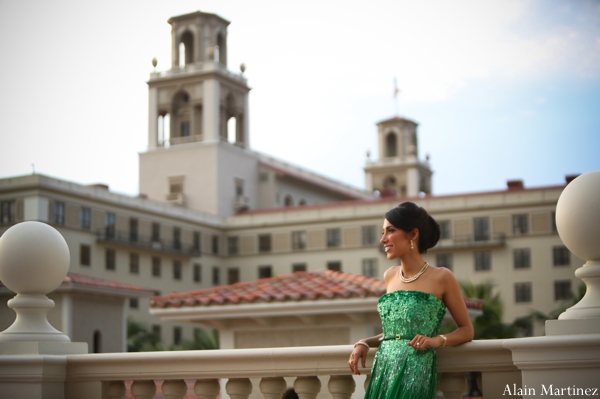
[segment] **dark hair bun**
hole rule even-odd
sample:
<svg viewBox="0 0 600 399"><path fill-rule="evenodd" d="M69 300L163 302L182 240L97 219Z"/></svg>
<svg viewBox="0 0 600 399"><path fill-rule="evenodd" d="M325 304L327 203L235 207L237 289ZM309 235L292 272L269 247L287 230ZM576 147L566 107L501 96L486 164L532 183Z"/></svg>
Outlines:
<svg viewBox="0 0 600 399"><path fill-rule="evenodd" d="M394 226L408 233L412 231L416 228L419 232L418 248L420 253L424 253L429 249L435 246L439 240L440 236L440 228L437 222L429 215L425 209L412 202L405 202L388 211L384 217Z"/></svg>

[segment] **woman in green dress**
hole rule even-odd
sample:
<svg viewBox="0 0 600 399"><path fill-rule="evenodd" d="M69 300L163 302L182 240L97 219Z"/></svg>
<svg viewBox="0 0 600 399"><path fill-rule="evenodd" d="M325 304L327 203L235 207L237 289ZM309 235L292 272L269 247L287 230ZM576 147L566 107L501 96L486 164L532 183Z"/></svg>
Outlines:
<svg viewBox="0 0 600 399"><path fill-rule="evenodd" d="M400 259L400 265L391 267L383 274L387 292L378 301L378 311L381 317L383 333L373 337L362 339L356 343L348 361L353 374L359 374L359 363L364 369L367 352L372 347L378 347L365 399L433 399L436 391L437 371L435 348L458 345L473 339L473 328L458 284L452 272L446 268L431 266L422 258L422 254L437 244L440 236L440 227L424 209L411 202L405 202L385 213L381 240L388 259ZM457 325L457 329L446 335L437 335L447 308Z"/></svg>

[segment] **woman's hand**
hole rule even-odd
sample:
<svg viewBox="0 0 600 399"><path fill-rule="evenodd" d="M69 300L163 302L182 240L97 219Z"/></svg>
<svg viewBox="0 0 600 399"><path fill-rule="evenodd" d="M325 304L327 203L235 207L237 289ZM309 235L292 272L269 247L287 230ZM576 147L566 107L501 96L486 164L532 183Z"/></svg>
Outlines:
<svg viewBox="0 0 600 399"><path fill-rule="evenodd" d="M440 347L443 343L443 339L439 336L433 337L433 338L422 335L416 335L411 341L406 344L416 350L422 350L430 348L436 348Z"/></svg>
<svg viewBox="0 0 600 399"><path fill-rule="evenodd" d="M353 374L360 375L360 373L358 368L359 362L364 369L366 362L366 358L368 351L367 347L359 344L354 347L349 359L348 364Z"/></svg>

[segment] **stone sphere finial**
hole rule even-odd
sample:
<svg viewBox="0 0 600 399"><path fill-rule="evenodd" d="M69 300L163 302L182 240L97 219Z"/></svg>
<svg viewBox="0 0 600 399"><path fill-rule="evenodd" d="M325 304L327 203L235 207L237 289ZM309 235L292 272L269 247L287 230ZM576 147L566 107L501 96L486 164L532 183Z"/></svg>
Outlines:
<svg viewBox="0 0 600 399"><path fill-rule="evenodd" d="M244 71L245 73L246 67L244 63L241 63L240 66L240 70L243 75Z"/></svg>
<svg viewBox="0 0 600 399"><path fill-rule="evenodd" d="M156 57L155 56L152 60L152 65L155 69L157 66L157 64L158 62Z"/></svg>
<svg viewBox="0 0 600 399"><path fill-rule="evenodd" d="M565 187L557 203L556 212L556 224L558 232L565 246L574 254L587 261L600 260L600 171L593 171L582 175L576 178Z"/></svg>
<svg viewBox="0 0 600 399"><path fill-rule="evenodd" d="M18 294L47 294L60 286L69 269L70 257L69 251L66 241L56 229L44 223L33 221L18 223L10 228L0 237L0 279L6 287Z"/></svg>

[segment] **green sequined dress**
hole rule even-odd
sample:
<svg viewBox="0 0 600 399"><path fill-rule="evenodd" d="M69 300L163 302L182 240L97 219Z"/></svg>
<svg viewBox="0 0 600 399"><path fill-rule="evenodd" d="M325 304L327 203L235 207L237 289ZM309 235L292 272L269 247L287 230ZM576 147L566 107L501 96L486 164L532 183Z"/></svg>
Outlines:
<svg viewBox="0 0 600 399"><path fill-rule="evenodd" d="M436 391L437 370L436 354L434 349L416 350L406 344L417 334L425 335L431 337L438 335L439 329L446 310L444 303L432 294L416 291L396 291L382 295L378 303L378 310L382 323L383 337L389 338L381 342L373 364L370 381L364 399L433 399ZM401 334L401 339L388 339L397 335Z"/></svg>

